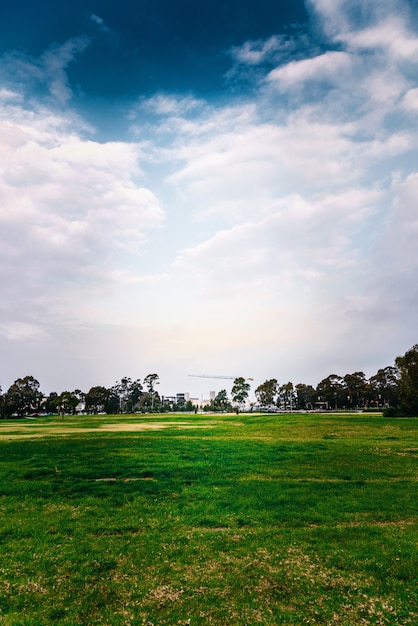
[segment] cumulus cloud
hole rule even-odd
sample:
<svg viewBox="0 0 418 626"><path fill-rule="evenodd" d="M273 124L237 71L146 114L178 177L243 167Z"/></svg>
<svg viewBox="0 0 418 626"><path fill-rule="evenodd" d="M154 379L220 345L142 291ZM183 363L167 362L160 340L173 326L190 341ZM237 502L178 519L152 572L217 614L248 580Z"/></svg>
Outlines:
<svg viewBox="0 0 418 626"><path fill-rule="evenodd" d="M33 347L41 337L64 336L67 350L75 333L85 366L93 345L102 355L110 346L118 363L129 361L136 350L177 370L170 353L185 365L203 358L234 372L250 364L257 376L296 377L312 384L333 371L343 374L361 368L372 374L416 341L417 275L416 161L418 157L416 55L418 38L403 2L362 2L343 0L310 0L314 21L322 24L321 46L313 33L309 42L280 35L246 43L230 51L235 67L258 68L256 88L234 101L217 103L178 94L159 94L139 100L129 113L130 133L141 142L95 142L93 133L70 111L58 115L51 105L25 108L22 88L9 81L0 93L4 113L0 123L1 182L0 187L0 282L5 296L0 306L0 334L5 341L21 344L25 336ZM80 49L75 43L49 51L38 63L21 59L20 76L33 74L37 81L44 81L56 101L71 102L65 67ZM290 49L298 53L290 61L287 55Z"/></svg>
<svg viewBox="0 0 418 626"><path fill-rule="evenodd" d="M347 34L344 38L349 46L353 49L369 51L382 51L387 53L389 57L402 60L409 59L414 60L418 47L418 40L415 34L411 33L409 29L402 18L391 16L385 20L367 28Z"/></svg>
<svg viewBox="0 0 418 626"><path fill-rule="evenodd" d="M0 287L3 295L0 310L0 334L9 342L38 341L65 335L63 328L81 319L91 324L95 316L94 304L119 282L121 274L137 274L141 272L139 258L148 234L161 225L164 213L155 194L140 183L142 176L140 165L142 153L137 145L118 142L99 143L84 138L71 119L43 107L29 112L19 104L11 104L8 96L0 118Z"/></svg>
<svg viewBox="0 0 418 626"><path fill-rule="evenodd" d="M353 367L372 367L379 358L380 363L415 339L409 313L414 298L417 269L410 256L417 241L413 203L404 199L407 189L414 189L418 137L415 125L398 122L415 111L415 78L404 62L415 64L413 53L416 36L399 10L395 18L377 3L366 16L359 5L324 1L314 3L333 43L339 41L341 49L309 53L309 57L288 62L277 61L277 67L268 70L254 102L233 107L202 108L193 117L186 108L165 109L165 130L170 129L170 142L159 154L160 160L178 164L166 179L190 214L190 219L202 223L200 242L184 248L170 267L168 280L180 290L192 284L197 301L205 304L202 309L202 328L217 328L217 336L227 340L213 321L223 315L229 331L267 345L275 323L294 341L303 336L305 353L316 367L342 363L332 350L337 344ZM234 53L242 64L261 64L279 45L279 39L247 43ZM253 328L261 307L272 312L261 327ZM291 342L280 338L287 364L293 360ZM268 361L274 363L277 342L263 351ZM393 333L393 341L380 342L380 332ZM403 37L406 42L402 50L395 50ZM391 307L386 300L393 289L393 295ZM389 25L395 26L389 38Z"/></svg>
<svg viewBox="0 0 418 626"><path fill-rule="evenodd" d="M331 51L312 58L299 61L293 61L284 66L272 70L268 75L267 80L280 82L283 87L288 87L296 83L319 80L324 81L333 80L337 77L340 82L342 73L346 75L351 68L351 60L350 55L344 52L336 51Z"/></svg>
<svg viewBox="0 0 418 626"><path fill-rule="evenodd" d="M307 0L307 6L311 8L313 19L321 24L326 35L333 40L345 37L347 33L358 31L369 27L377 22L385 20L389 16L393 16L402 15L403 19L407 19L409 13L408 4L405 0L370 0L366 3L361 0Z"/></svg>
<svg viewBox="0 0 418 626"><path fill-rule="evenodd" d="M408 90L406 94L404 95L402 103L405 110L409 111L414 112L418 110L418 88L415 88Z"/></svg>
<svg viewBox="0 0 418 626"><path fill-rule="evenodd" d="M410 28L411 14L409 3L404 0L389 0L385 2L378 0L371 0L365 3L360 0L335 0L308 0L308 4L313 8L315 16L319 18L325 32L333 41L345 44L349 49L376 54L385 54L389 59L404 60L415 60L417 49L417 34Z"/></svg>

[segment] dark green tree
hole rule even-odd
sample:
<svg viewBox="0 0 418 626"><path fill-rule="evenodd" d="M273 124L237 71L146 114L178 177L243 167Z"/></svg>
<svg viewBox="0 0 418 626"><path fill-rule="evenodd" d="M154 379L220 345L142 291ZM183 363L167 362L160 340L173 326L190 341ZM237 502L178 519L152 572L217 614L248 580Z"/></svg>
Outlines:
<svg viewBox="0 0 418 626"><path fill-rule="evenodd" d="M126 403L126 411L133 412L138 405L140 399L143 393L143 387L140 379L132 381L129 390L129 394Z"/></svg>
<svg viewBox="0 0 418 626"><path fill-rule="evenodd" d="M402 356L397 357L395 361L400 373L399 386L400 414L407 416L418 416L418 344L416 344Z"/></svg>
<svg viewBox="0 0 418 626"><path fill-rule="evenodd" d="M54 403L57 409L60 413L69 414L74 414L77 406L80 400L79 399L75 392L64 391L55 399Z"/></svg>
<svg viewBox="0 0 418 626"><path fill-rule="evenodd" d="M57 408L57 400L58 396L57 392L51 392L48 396L45 401L44 409L46 413L56 413L58 409Z"/></svg>
<svg viewBox="0 0 418 626"><path fill-rule="evenodd" d="M155 389L155 386L159 384L159 378L158 374L148 374L144 379L144 384L146 387L149 395L151 399L151 411L157 410L160 403L160 399L158 394Z"/></svg>
<svg viewBox="0 0 418 626"><path fill-rule="evenodd" d="M136 408L142 412L157 412L165 408L161 406L161 401L160 397L158 393L154 391L152 395L148 391L141 394L139 401Z"/></svg>
<svg viewBox="0 0 418 626"><path fill-rule="evenodd" d="M246 380L242 377L237 377L234 381L231 391L232 398L233 402L237 405L237 409L242 408L242 407L249 395L250 388L250 384L246 382Z"/></svg>
<svg viewBox="0 0 418 626"><path fill-rule="evenodd" d="M359 371L351 374L347 374L343 377L348 405L351 408L362 408L367 406L369 395L369 389L368 382L364 373L364 372Z"/></svg>
<svg viewBox="0 0 418 626"><path fill-rule="evenodd" d="M112 387L112 391L119 397L119 411L127 413L133 412L138 405L141 396L143 392L143 387L140 379L132 381L132 379L128 377L124 377Z"/></svg>
<svg viewBox="0 0 418 626"><path fill-rule="evenodd" d="M30 413L35 413L39 411L43 399L43 395L39 390L40 383L32 376L26 376L23 378L18 378L9 388L4 398L5 412L9 415L16 414L19 418Z"/></svg>
<svg viewBox="0 0 418 626"><path fill-rule="evenodd" d="M212 406L213 410L218 411L224 411L231 410L232 408L231 404L228 398L227 391L222 389L215 397L213 401Z"/></svg>
<svg viewBox="0 0 418 626"><path fill-rule="evenodd" d="M191 400L187 400L186 404L185 405L185 411L189 413L192 412L194 412L196 407L193 404Z"/></svg>
<svg viewBox="0 0 418 626"><path fill-rule="evenodd" d="M95 386L90 389L85 398L87 411L91 413L117 413L119 409L119 398L113 389L108 389L102 386Z"/></svg>
<svg viewBox="0 0 418 626"><path fill-rule="evenodd" d="M347 402L347 398L346 389L343 378L335 374L332 374L327 377L318 383L316 390L318 402L325 403L329 409L337 409L346 406Z"/></svg>
<svg viewBox="0 0 418 626"><path fill-rule="evenodd" d="M369 379L371 402L375 407L384 407L386 408L390 406L394 407L398 405L399 389L399 369L395 366L387 366L387 367L379 369L377 373Z"/></svg>
<svg viewBox="0 0 418 626"><path fill-rule="evenodd" d="M297 408L302 409L311 410L314 408L317 397L317 393L313 386L300 383L295 386Z"/></svg>
<svg viewBox="0 0 418 626"><path fill-rule="evenodd" d="M276 404L276 399L278 387L278 383L277 379L273 378L274 379L267 380L263 383L258 386L255 391L255 395L257 399L258 404L262 407L269 408Z"/></svg>
<svg viewBox="0 0 418 626"><path fill-rule="evenodd" d="M296 399L294 387L292 382L287 382L289 383L284 384L279 387L278 393L280 405L284 410L293 410L296 405Z"/></svg>

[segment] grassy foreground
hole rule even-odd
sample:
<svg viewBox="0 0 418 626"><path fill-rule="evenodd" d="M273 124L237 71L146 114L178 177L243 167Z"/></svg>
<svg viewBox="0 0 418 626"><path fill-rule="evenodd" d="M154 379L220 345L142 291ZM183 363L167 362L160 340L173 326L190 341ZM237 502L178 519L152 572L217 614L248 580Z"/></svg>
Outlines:
<svg viewBox="0 0 418 626"><path fill-rule="evenodd" d="M157 416L119 416L48 418L0 423L0 624L9 625L190 625L317 625L417 624L417 419L392 419L363 415L291 415Z"/></svg>

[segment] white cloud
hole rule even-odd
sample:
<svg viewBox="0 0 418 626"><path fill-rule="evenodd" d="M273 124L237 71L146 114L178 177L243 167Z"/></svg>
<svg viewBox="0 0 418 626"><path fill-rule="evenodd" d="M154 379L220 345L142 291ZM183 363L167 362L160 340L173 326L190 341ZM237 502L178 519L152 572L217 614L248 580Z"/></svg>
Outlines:
<svg viewBox="0 0 418 626"><path fill-rule="evenodd" d="M72 39L59 46L54 46L45 52L41 59L41 67L44 72L46 81L49 85L49 89L51 94L58 102L65 103L71 98L72 92L69 86L68 79L65 71L68 66L73 60L76 54L82 52L89 44L89 39L82 37Z"/></svg>
<svg viewBox="0 0 418 626"><path fill-rule="evenodd" d="M0 79L2 74L6 83L16 85L22 96L27 93L31 97L33 89L45 88L52 99L62 105L66 105L72 96L72 90L69 84L66 70L69 64L74 61L76 55L84 51L88 46L90 42L87 37L75 37L60 45L53 45L38 58L33 58L22 53L13 52L9 54L5 54L1 60L0 69Z"/></svg>
<svg viewBox="0 0 418 626"><path fill-rule="evenodd" d="M257 293L258 301L269 300L274 294L291 297L292 305L307 293L312 297L314 290L319 295L331 285L336 294L341 292L341 286L334 281L345 272L362 271L362 260L353 241L373 218L381 193L352 188L348 192L324 196L313 203L298 195L286 196L279 200L263 214L254 213L253 218L227 229L221 230L210 239L184 250L173 264L171 280L178 276L182 282L196 285L196 291L222 301L226 293L242 295L243 290Z"/></svg>
<svg viewBox="0 0 418 626"><path fill-rule="evenodd" d="M293 48L293 43L291 39L276 35L264 40L259 40L246 42L241 46L234 46L231 50L231 57L237 62L249 65L257 65L269 59L279 51L283 52L289 48Z"/></svg>
<svg viewBox="0 0 418 626"><path fill-rule="evenodd" d="M142 151L134 144L112 142L101 144L82 139L75 128L68 128L68 121L44 110L27 115L25 110L15 106L10 119L0 120L0 166L1 170L0 193L0 284L4 297L2 309L3 327L9 340L43 336L45 324L57 325L51 318L65 301L61 322L65 323L86 314L84 302L107 292L118 279L118 272L140 272L139 255L148 234L162 223L163 213L156 195L139 183L142 175L139 165Z"/></svg>
<svg viewBox="0 0 418 626"><path fill-rule="evenodd" d="M396 2L371 2L367 13L364 3L341 0L312 0L310 4L323 24L324 39L320 53L314 45L304 47L281 36L245 43L231 52L235 63L265 74L251 94L224 104L160 93L133 106L127 122L140 143L93 141L94 134L69 110L57 115L48 99L40 106L24 107L23 90L9 81L0 92L0 284L3 296L0 306L0 347L23 346L27 338L33 363L39 339L49 356L62 344L72 368L105 373L105 354L112 353L112 371L130 375L128 365L134 365L139 354L149 362L149 369L164 370L185 389L179 371L201 371L203 362L220 371L314 383L335 370L339 374L364 368L371 374L416 340L415 312L418 306L416 249L418 236L416 205L418 133L415 121L418 99L414 68L417 37ZM38 61L14 57L17 78L32 76L68 106L71 90L64 69L83 45L74 43L51 50ZM297 57L289 63L285 54L297 48ZM164 214L158 197L164 198Z"/></svg>
<svg viewBox="0 0 418 626"><path fill-rule="evenodd" d="M334 368L370 369L386 364L414 335L410 319L402 332L397 328L400 299L382 326L379 321L386 306L385 286L390 284L388 263L383 263L372 250L386 250L392 234L403 240L391 216L393 174L401 186L415 168L418 135L414 124L398 126L399 116L415 108L415 86L410 72L402 65L407 53L396 54L389 41L382 52L387 14L376 9L366 30L356 23L346 3L320 3L333 19L333 40L346 41L342 50L325 52L315 57L279 65L267 75L272 88L280 82L280 97L263 85L258 94L257 106L246 116L231 115L228 127L225 107L192 118L185 109L176 111L176 125L171 126L173 141L160 154L162 159L176 159L179 163L167 180L177 194L175 198L190 210L190 220L203 219L199 243L183 248L170 268L166 285L171 284L170 293L183 293L193 284L193 300L203 335L205 328L212 340L204 343L204 351L220 350L220 344L229 345L242 356L249 348L256 356L258 347L272 368L277 357L277 345L289 368L296 371L303 343L304 359L327 374ZM397 247L394 277L403 272L417 239L411 214L403 224L410 225L408 244ZM261 42L239 48L242 63L262 63L264 50ZM412 276L418 276L413 262L409 274L411 281L400 280L399 295L403 292L406 307L414 293ZM323 98L312 101L309 85L322 82ZM199 328L199 322L187 318L186 327ZM402 21L396 22L399 33L409 32ZM167 129L174 116L167 110ZM382 343L379 333L383 331L388 339ZM295 85L307 86L307 90L294 90ZM238 336L245 345L240 352ZM175 322L183 329L180 317Z"/></svg>
<svg viewBox="0 0 418 626"><path fill-rule="evenodd" d="M403 98L402 104L404 108L408 111L414 112L418 110L418 88L413 88L408 91Z"/></svg>
<svg viewBox="0 0 418 626"><path fill-rule="evenodd" d="M348 33L361 30L386 19L390 16L401 16L406 20L409 15L408 3L403 0L368 0L366 3L362 0L307 0L307 5L312 9L313 19L320 22L327 36L333 40L337 40Z"/></svg>
<svg viewBox="0 0 418 626"><path fill-rule="evenodd" d="M172 95L162 94L158 94L150 98L141 101L139 105L139 111L158 116L173 116L177 118L180 116L193 111L202 109L202 107L206 107L206 102L190 96L182 97L177 97ZM135 115L135 110L131 112L134 117Z"/></svg>
<svg viewBox="0 0 418 626"><path fill-rule="evenodd" d="M409 275L414 282L418 274L418 260L415 252L418 241L418 214L416 206L416 201L418 190L418 174L414 171L404 179L395 183L392 190L393 198L393 207L390 220L384 236L380 242L379 248L374 252L378 255L379 261L375 267L386 275L399 276Z"/></svg>
<svg viewBox="0 0 418 626"><path fill-rule="evenodd" d="M288 87L298 83L317 80L321 81L328 80L335 80L342 81L343 75L347 75L351 68L352 60L350 55L344 52L336 51L331 51L312 58L299 61L293 61L281 67L275 69L270 72L267 78L270 81L275 81L280 82L283 87Z"/></svg>
<svg viewBox="0 0 418 626"><path fill-rule="evenodd" d="M16 101L21 102L22 100L22 96L18 92L14 91L4 88L0 88L0 102L3 103L7 103L11 101Z"/></svg>
<svg viewBox="0 0 418 626"><path fill-rule="evenodd" d="M382 231L375 241L366 260L365 273L365 289L354 294L348 303L346 325L347 347L353 337L359 338L356 348L365 361L373 361L373 351L379 351L387 355L388 363L392 362L395 356L402 353L416 342L416 311L418 307L418 263L416 253L418 242L418 215L416 209L416 195L418 191L418 176L413 172L404 179L395 181L390 191L391 202L388 207L386 218L382 224Z"/></svg>
<svg viewBox="0 0 418 626"><path fill-rule="evenodd" d="M237 218L267 212L276 199L297 193L319 193L325 189L330 190L353 183L362 174L357 170L356 157L357 152L339 127L310 121L301 116L295 116L287 125L265 124L252 120L246 120L230 132L212 132L205 138L200 137L185 144L181 153L185 163L167 180L177 188L187 189L188 198L193 201L195 209L212 216L216 215Z"/></svg>
<svg viewBox="0 0 418 626"><path fill-rule="evenodd" d="M411 14L409 3L402 0L369 0L366 4L360 0L308 0L309 5L313 7L315 15L319 16L325 31L333 41L343 43L352 51L380 53L385 53L389 59L410 60L415 63L418 46L417 34L411 30L410 23Z"/></svg>

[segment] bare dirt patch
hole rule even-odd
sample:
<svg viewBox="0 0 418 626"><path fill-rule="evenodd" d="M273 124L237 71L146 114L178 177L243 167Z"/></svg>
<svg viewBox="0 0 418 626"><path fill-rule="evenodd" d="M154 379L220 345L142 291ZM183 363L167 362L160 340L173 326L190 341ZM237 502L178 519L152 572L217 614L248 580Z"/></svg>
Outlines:
<svg viewBox="0 0 418 626"><path fill-rule="evenodd" d="M148 430L158 430L168 428L179 428L190 427L190 424L187 422L177 422L173 423L165 422L149 422L127 423L122 422L120 423L114 423L102 424L98 427L100 431L117 432L132 432Z"/></svg>
<svg viewBox="0 0 418 626"><path fill-rule="evenodd" d="M208 423L178 422L160 422L154 421L144 422L139 422L101 423L94 427L89 426L83 428L70 426L66 424L57 423L52 425L44 426L41 424L36 424L13 426L7 425L7 429L0 427L0 440L35 438L69 435L84 433L113 432L134 432L151 431L167 429L177 429L181 430L192 429L208 429L213 428L217 425L212 422Z"/></svg>

